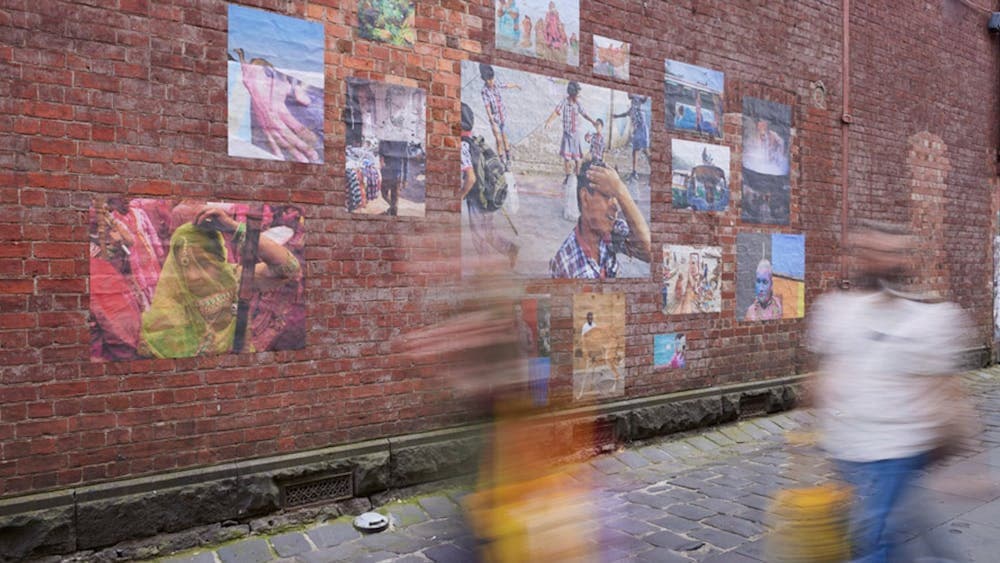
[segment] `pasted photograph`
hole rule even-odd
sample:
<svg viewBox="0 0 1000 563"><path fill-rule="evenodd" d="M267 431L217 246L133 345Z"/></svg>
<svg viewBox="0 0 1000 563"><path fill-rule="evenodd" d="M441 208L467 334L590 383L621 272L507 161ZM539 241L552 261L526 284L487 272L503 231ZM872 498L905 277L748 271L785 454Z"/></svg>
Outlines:
<svg viewBox="0 0 1000 563"><path fill-rule="evenodd" d="M496 48L573 66L579 66L580 9L578 0L495 0L495 44Z"/></svg>
<svg viewBox="0 0 1000 563"><path fill-rule="evenodd" d="M721 297L722 253L720 247L703 246L663 245L663 272L662 301L664 314L671 315L705 313L717 313L721 311Z"/></svg>
<svg viewBox="0 0 1000 563"><path fill-rule="evenodd" d="M788 224L790 211L790 153L791 109L789 105L744 96L743 105L742 192L741 196L742 208L741 218L744 222L767 224Z"/></svg>
<svg viewBox="0 0 1000 563"><path fill-rule="evenodd" d="M686 338L684 334L678 333L671 333L654 335L654 349L653 358L654 368L669 368L676 369L685 367Z"/></svg>
<svg viewBox="0 0 1000 563"><path fill-rule="evenodd" d="M586 293L574 295L573 303L574 350L573 355L573 390L575 400L620 396L624 394L625 378L625 330L626 302L624 293L613 293L605 294Z"/></svg>
<svg viewBox="0 0 1000 563"><path fill-rule="evenodd" d="M724 101L724 76L722 72L677 61L666 60L664 88L665 94L665 110L667 129L694 132L721 139L723 135Z"/></svg>
<svg viewBox="0 0 1000 563"><path fill-rule="evenodd" d="M323 24L230 4L228 8L228 155L233 156L317 164L324 162L324 31Z"/></svg>
<svg viewBox="0 0 1000 563"><path fill-rule="evenodd" d="M181 358L212 354L298 349L305 345L304 219L301 208L291 205L269 205L109 197L96 199L90 211L90 310L91 358L96 361L113 361L143 358Z"/></svg>
<svg viewBox="0 0 1000 563"><path fill-rule="evenodd" d="M738 320L748 322L800 318L804 316L805 306L805 236L796 234L774 234L742 233L737 236L736 308Z"/></svg>
<svg viewBox="0 0 1000 563"><path fill-rule="evenodd" d="M548 404L550 374L551 370L551 301L549 295L528 295L514 305L514 316L522 355L528 360L529 388L533 406L544 406Z"/></svg>
<svg viewBox="0 0 1000 563"><path fill-rule="evenodd" d="M346 205L349 212L370 215L425 216L426 166L426 93L422 89L355 78L347 78L347 104L343 114L346 124Z"/></svg>
<svg viewBox="0 0 1000 563"><path fill-rule="evenodd" d="M463 269L468 273L480 257L505 258L513 272L525 277L601 279L650 276L650 100L645 96L466 60L462 64L461 164L462 230Z"/></svg>
<svg viewBox="0 0 1000 563"><path fill-rule="evenodd" d="M709 144L678 139L672 139L672 208L677 209L692 209L698 211L726 211L729 205L730 193L728 180L730 168L730 150L727 146Z"/></svg>
<svg viewBox="0 0 1000 563"><path fill-rule="evenodd" d="M593 69L593 74L625 81L629 80L630 47L629 43L608 38L593 34L593 48L594 52Z"/></svg>
<svg viewBox="0 0 1000 563"><path fill-rule="evenodd" d="M416 39L415 24L415 5L414 0L358 0L358 31L360 36L365 39L382 42L397 46L412 47Z"/></svg>

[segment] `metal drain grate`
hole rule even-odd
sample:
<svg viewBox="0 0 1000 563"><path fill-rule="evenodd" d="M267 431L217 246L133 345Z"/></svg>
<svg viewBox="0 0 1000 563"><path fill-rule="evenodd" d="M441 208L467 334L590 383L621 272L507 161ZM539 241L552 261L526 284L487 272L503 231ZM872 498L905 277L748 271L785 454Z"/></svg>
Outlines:
<svg viewBox="0 0 1000 563"><path fill-rule="evenodd" d="M594 422L594 438L595 448L600 452L607 452L614 451L617 445L614 420L600 420Z"/></svg>
<svg viewBox="0 0 1000 563"><path fill-rule="evenodd" d="M739 416L744 418L762 415L767 413L768 400L769 396L765 393L752 396L744 396L740 398L739 405Z"/></svg>
<svg viewBox="0 0 1000 563"><path fill-rule="evenodd" d="M300 506L321 501L329 501L349 499L353 497L353 481L351 473L346 473L300 483L290 484L283 486L283 507L290 507Z"/></svg>

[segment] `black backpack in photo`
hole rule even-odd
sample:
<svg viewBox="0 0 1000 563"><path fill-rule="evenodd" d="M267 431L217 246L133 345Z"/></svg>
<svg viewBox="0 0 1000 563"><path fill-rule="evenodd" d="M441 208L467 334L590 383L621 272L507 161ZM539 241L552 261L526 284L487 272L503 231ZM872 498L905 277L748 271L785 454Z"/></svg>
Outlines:
<svg viewBox="0 0 1000 563"><path fill-rule="evenodd" d="M483 210L492 212L501 209L508 195L508 187L505 175L506 169L496 152L488 146L482 136L464 138L462 142L468 142L472 164L476 177L475 184L467 197L473 198Z"/></svg>

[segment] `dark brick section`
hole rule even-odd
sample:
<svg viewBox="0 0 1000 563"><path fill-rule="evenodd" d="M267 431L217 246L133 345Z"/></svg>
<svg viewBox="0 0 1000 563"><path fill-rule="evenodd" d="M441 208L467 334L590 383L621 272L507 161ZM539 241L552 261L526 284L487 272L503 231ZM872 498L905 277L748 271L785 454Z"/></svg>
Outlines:
<svg viewBox="0 0 1000 563"><path fill-rule="evenodd" d="M685 468L675 477L677 460L591 479L593 508L579 510L580 540L591 554L610 561L765 561L772 521L765 511L746 504L767 508L766 497L746 493L732 501L715 499L704 492L725 479L781 479L793 485L772 486L774 491L795 487L812 487L831 480L832 466L814 450L796 458L794 468L789 465L781 431L745 444L751 450L735 445L685 459ZM900 560L919 560L931 545L967 555L950 559L989 560L1000 546L995 534L981 535L1000 515L1000 499L993 498L1000 481L992 472L1000 463L1000 368L974 374L969 380L982 406L985 430L967 451L926 475L900 512L914 517L902 539ZM262 554L260 541L266 538L275 554L273 563L302 562L402 560L407 561L472 561L479 546L461 513L433 518L419 507L462 497L468 489L461 484L444 491L427 485L411 489L415 498L399 490L380 511L419 517L399 520L383 533L364 535L351 531L349 516L305 525L305 530L238 541L199 542L217 545L173 558L178 561L198 562L233 556L235 549ZM134 557L144 559L169 552L173 539L161 537L144 542L128 542L101 552L77 553L67 561L100 561ZM768 420L781 428L797 429L797 425L815 425L813 417L807 411L794 416L776 415ZM692 440L692 436L629 448L677 449ZM305 538L324 538L323 544L289 558L281 554L300 549ZM606 486L609 479L631 482L631 491L618 491ZM669 513L684 506L706 511L683 518ZM702 432L701 437L712 440L731 426ZM663 478L649 485L643 477L647 472L660 473ZM665 509L635 502L658 498ZM764 419L752 419L741 424L764 428ZM809 476L799 477L798 466L812 469ZM681 488L674 483L683 477L691 488ZM584 464L591 467L600 460L590 460Z"/></svg>

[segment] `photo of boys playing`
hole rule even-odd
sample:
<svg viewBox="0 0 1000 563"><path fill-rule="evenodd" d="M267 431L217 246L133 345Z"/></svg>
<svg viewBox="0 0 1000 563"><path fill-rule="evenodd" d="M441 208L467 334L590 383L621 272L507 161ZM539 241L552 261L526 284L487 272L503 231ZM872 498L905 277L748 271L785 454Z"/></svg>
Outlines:
<svg viewBox="0 0 1000 563"><path fill-rule="evenodd" d="M465 172L463 187L462 253L464 271L471 272L479 257L507 257L514 273L527 277L568 277L587 278L648 277L650 273L649 229L650 171L648 159L636 159L638 151L648 155L650 104L648 97L558 78L467 61L462 63L463 143L470 147L468 162L463 162L463 171L482 172L480 182L488 188L478 191ZM517 194L519 206L496 201L508 192ZM472 194L494 194L487 198L473 201ZM613 119L622 113L631 119Z"/></svg>
<svg viewBox="0 0 1000 563"><path fill-rule="evenodd" d="M649 146L648 108L650 102L648 97L629 93L630 107L625 111L612 117L617 118L628 117L631 125L632 167L628 180L635 180L638 176L636 164L637 158L641 152L645 157L647 165L650 161Z"/></svg>
<svg viewBox="0 0 1000 563"><path fill-rule="evenodd" d="M563 182L568 182L571 174L575 175L579 173L580 162L583 157L579 136L580 127L578 117L581 117L596 127L596 122L585 111L579 102L578 98L581 88L577 81L570 81L567 86L567 96L555 108L546 121L545 125L546 129L556 117L562 116L562 136L559 153L563 160L566 176Z"/></svg>
<svg viewBox="0 0 1000 563"><path fill-rule="evenodd" d="M510 164L510 148L505 129L506 119L506 110L501 91L503 89L516 89L521 88L515 83L496 83L495 74L492 66L485 63L479 63L480 76L484 84L482 91L483 104L487 115L496 145L496 151L508 169Z"/></svg>

